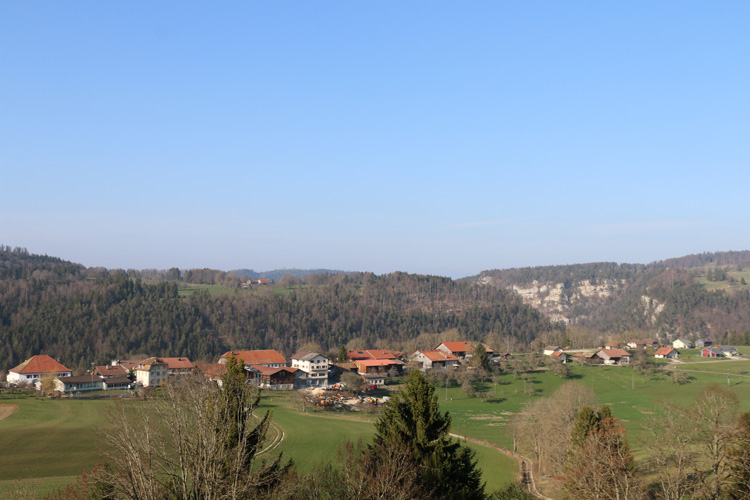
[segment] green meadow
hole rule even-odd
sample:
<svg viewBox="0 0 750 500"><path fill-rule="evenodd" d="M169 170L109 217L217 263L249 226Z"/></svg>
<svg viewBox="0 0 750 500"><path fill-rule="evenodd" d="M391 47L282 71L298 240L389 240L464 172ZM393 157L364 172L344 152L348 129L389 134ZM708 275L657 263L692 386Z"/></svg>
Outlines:
<svg viewBox="0 0 750 500"><path fill-rule="evenodd" d="M498 384L488 382L484 390L486 398L470 397L457 387L436 389L442 410L450 412L453 420L452 432L508 448L513 447L509 424L514 413L519 412L528 401L551 395L560 385L570 382L585 384L593 389L601 404L610 404L614 415L622 420L637 458L643 459L646 434L642 427L646 417L657 411L661 402L668 401L687 406L707 383L729 386L738 394L742 411L750 411L750 377L739 375L740 370L747 369L750 361L726 361L720 364L722 374L711 374L711 364L700 363L684 365L686 369L706 369L688 373L688 383L676 384L670 371L645 377L629 367L573 366L570 379L562 379L548 371L531 372L527 380L507 374L502 375ZM104 446L102 435L98 430L107 426L106 414L115 403L103 400L56 400L24 396L0 395L0 404L18 404L18 411L0 422L0 448L4 451L0 459L0 497L6 497L18 485L32 485L41 494L67 484L98 461ZM273 411L274 433L283 432L283 442L267 454L282 453L293 460L301 471L310 472L327 460L335 461L338 448L346 440L367 442L372 437L376 415L358 412L346 413L310 408L303 412L293 393L264 393L260 411ZM489 447L471 443L490 491L516 478L518 470L514 460Z"/></svg>

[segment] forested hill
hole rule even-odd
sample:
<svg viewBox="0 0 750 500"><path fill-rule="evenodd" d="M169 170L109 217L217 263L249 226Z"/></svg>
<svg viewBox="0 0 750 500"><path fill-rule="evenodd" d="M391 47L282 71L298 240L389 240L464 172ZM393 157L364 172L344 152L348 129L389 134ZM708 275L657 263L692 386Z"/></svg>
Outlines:
<svg viewBox="0 0 750 500"><path fill-rule="evenodd" d="M648 330L664 338L679 336L711 336L718 340L737 342L750 327L750 251L697 254L646 264L597 263L485 271L465 280L517 292L527 304L532 305L554 320L583 326L603 332L615 332L634 329Z"/></svg>
<svg viewBox="0 0 750 500"><path fill-rule="evenodd" d="M184 296L178 294L179 283L165 280L147 284L124 271L87 268L50 257L37 256L3 247L0 252L0 369L6 371L32 355L43 353L60 359L68 366L78 370L135 354L186 356L198 360L211 360L230 349L276 349L289 356L304 345L317 344L322 350L335 349L344 344L399 349L423 333L438 333L453 329L466 339L483 339L490 332L528 342L554 326L534 308L525 305L515 294L496 288L456 282L447 278L396 273L379 276L368 273L305 276L301 285L229 290L211 294L206 289Z"/></svg>

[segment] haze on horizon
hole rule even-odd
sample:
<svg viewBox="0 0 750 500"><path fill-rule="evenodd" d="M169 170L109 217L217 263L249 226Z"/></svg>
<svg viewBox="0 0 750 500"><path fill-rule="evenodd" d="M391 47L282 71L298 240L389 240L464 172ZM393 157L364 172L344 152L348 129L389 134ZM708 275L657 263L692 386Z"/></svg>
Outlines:
<svg viewBox="0 0 750 500"><path fill-rule="evenodd" d="M323 268L377 272L402 271L463 277L486 269L605 261L645 263L698 252L749 249L750 126L749 6L746 2L703 3L481 2L468 5L445 2L311 3L294 1L281 4L229 2L218 5L193 2L67 3L43 2L0 2L0 242L92 266L116 268Z"/></svg>

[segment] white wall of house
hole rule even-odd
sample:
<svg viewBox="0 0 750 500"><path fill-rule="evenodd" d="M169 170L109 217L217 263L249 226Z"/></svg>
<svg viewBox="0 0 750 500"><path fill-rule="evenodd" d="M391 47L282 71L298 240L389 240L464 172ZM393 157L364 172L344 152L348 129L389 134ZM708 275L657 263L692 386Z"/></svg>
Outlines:
<svg viewBox="0 0 750 500"><path fill-rule="evenodd" d="M168 369L166 364L156 364L150 365L149 369L143 368L137 368L135 371L136 377L136 381L146 387L157 386L164 382L166 382L167 378Z"/></svg>
<svg viewBox="0 0 750 500"><path fill-rule="evenodd" d="M329 360L320 354L308 360L294 359L290 360L292 368L297 368L306 373L306 385L309 387L324 387L328 385Z"/></svg>
<svg viewBox="0 0 750 500"><path fill-rule="evenodd" d="M41 373L20 374L13 372L8 372L6 379L9 384L21 385L26 384L35 384L41 381L42 377L47 374ZM67 371L63 372L51 373L51 375L58 377L64 377L71 376L73 372Z"/></svg>

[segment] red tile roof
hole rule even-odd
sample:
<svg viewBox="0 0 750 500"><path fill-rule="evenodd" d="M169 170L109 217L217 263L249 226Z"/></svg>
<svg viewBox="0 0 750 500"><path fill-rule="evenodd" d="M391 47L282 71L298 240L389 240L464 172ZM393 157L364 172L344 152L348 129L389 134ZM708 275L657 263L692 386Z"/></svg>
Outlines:
<svg viewBox="0 0 750 500"><path fill-rule="evenodd" d="M230 351L221 356L221 358L226 358L233 356L238 359L242 360L244 365L256 365L279 364L286 364L287 361L281 354L274 350L243 350L241 351Z"/></svg>
<svg viewBox="0 0 750 500"><path fill-rule="evenodd" d="M387 350L361 350L349 351L347 354L348 358L352 360L363 360L367 359L376 360L385 360L389 359L394 360L398 357L394 352Z"/></svg>
<svg viewBox="0 0 750 500"><path fill-rule="evenodd" d="M71 370L49 356L47 355L36 355L8 371L20 374L47 373L71 372Z"/></svg>
<svg viewBox="0 0 750 500"><path fill-rule="evenodd" d="M185 357L162 357L161 360L167 363L169 369L174 370L178 369L181 370L187 370L195 368L193 364L189 359Z"/></svg>
<svg viewBox="0 0 750 500"><path fill-rule="evenodd" d="M675 349L670 347L662 347L655 351L655 355L668 355L673 351L675 351Z"/></svg>
<svg viewBox="0 0 750 500"><path fill-rule="evenodd" d="M428 359L433 362L454 361L458 361L458 358L453 354L448 352L437 350L419 350L415 352L422 353Z"/></svg>
<svg viewBox="0 0 750 500"><path fill-rule="evenodd" d="M292 373L299 371L299 368L283 367L270 367L259 365L252 365L251 368L258 371L261 375L265 375L267 376L275 374L281 371L286 371Z"/></svg>
<svg viewBox="0 0 750 500"><path fill-rule="evenodd" d="M613 358L617 358L626 356L630 356L630 352L620 349L603 349L599 352L601 352L605 353L608 357Z"/></svg>
<svg viewBox="0 0 750 500"><path fill-rule="evenodd" d="M128 372L123 366L117 365L106 365L102 366L95 366L95 374L104 377L127 377Z"/></svg>

